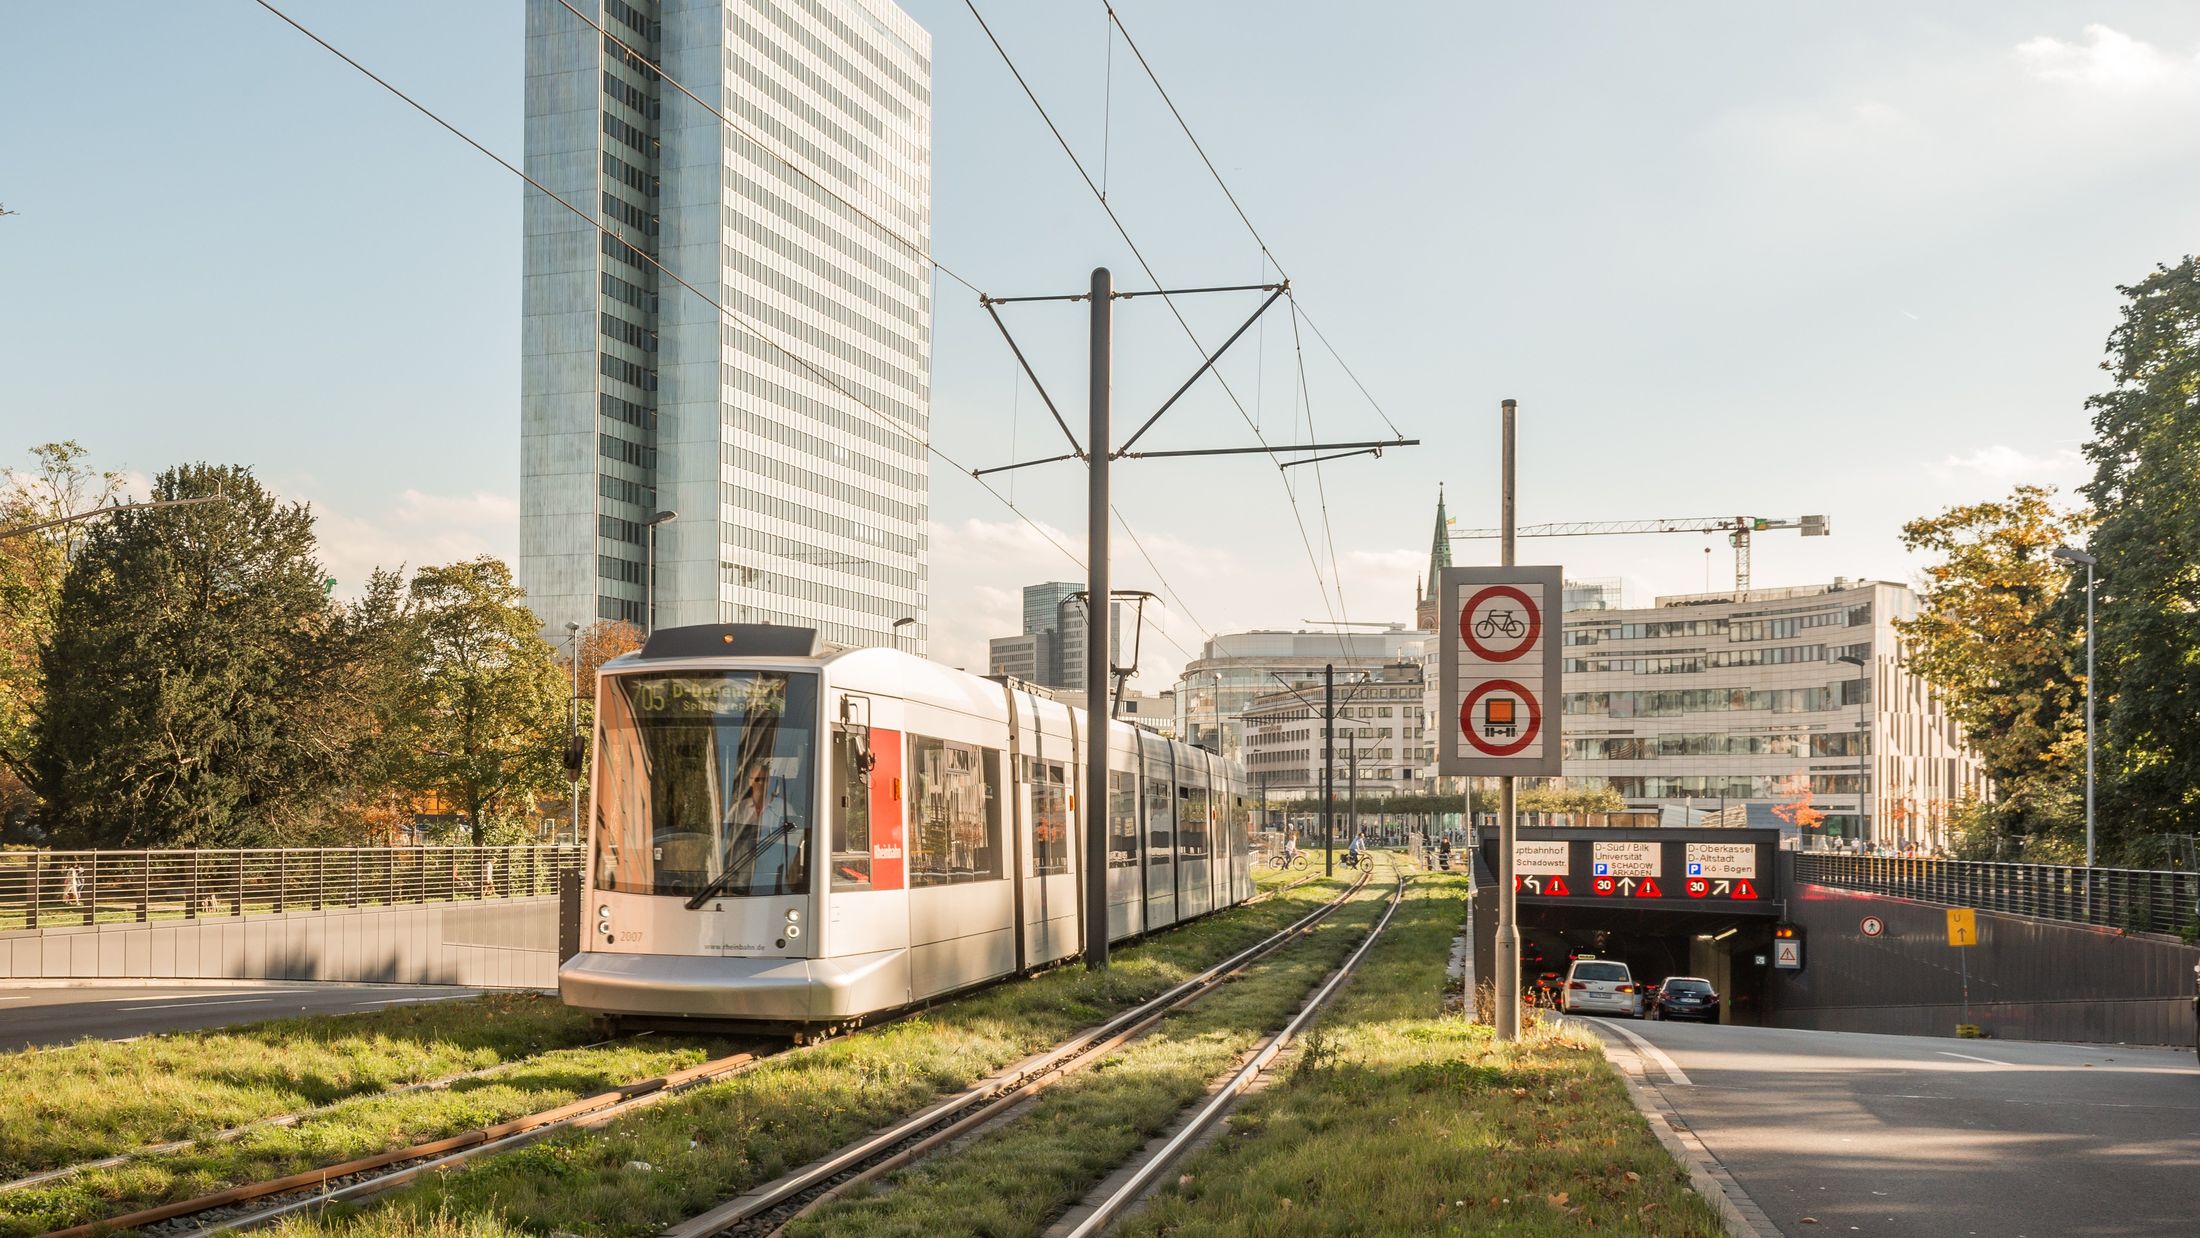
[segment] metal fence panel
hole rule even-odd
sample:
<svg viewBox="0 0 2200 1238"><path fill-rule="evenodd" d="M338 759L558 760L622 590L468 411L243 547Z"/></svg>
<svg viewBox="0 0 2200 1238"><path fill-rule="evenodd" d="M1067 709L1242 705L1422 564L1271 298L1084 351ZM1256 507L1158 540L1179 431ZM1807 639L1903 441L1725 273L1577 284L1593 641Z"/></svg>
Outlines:
<svg viewBox="0 0 2200 1238"><path fill-rule="evenodd" d="M2053 920L2141 932L2190 936L2200 925L2200 873L2177 870L2139 870L1847 855L1804 852L1796 855L1796 881Z"/></svg>
<svg viewBox="0 0 2200 1238"><path fill-rule="evenodd" d="M561 875L582 870L580 846L176 850L162 851L0 851L0 932L81 925L275 914L289 911L535 897L555 895Z"/></svg>

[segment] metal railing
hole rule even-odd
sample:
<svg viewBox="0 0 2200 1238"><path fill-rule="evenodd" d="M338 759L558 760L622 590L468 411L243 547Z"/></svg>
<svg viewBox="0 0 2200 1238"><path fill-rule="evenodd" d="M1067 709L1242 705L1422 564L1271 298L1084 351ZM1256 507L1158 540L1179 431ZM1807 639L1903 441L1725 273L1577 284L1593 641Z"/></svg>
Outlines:
<svg viewBox="0 0 2200 1238"><path fill-rule="evenodd" d="M303 911L555 895L561 874L581 869L581 847L561 846L197 850L193 851L56 851L0 852L0 932L83 925L233 917Z"/></svg>
<svg viewBox="0 0 2200 1238"><path fill-rule="evenodd" d="M2200 873L1828 854L1804 852L1796 854L1796 881L2020 915L2142 932L2184 935L2200 917Z"/></svg>

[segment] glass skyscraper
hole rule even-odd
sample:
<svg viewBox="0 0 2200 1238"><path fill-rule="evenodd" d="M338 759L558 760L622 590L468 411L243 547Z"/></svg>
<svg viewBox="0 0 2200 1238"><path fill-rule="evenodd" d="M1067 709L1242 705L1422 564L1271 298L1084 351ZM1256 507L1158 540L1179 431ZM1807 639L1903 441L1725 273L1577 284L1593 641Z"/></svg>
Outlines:
<svg viewBox="0 0 2200 1238"><path fill-rule="evenodd" d="M603 34L553 0L527 0L526 165L529 175L612 231L610 236L530 187L524 213L521 579L546 630L608 618L645 624L653 517L673 512L655 528L655 625L764 621L816 628L836 643L893 645L895 619L915 618L902 647L925 648L930 344L930 36L888 0L576 0Z"/></svg>

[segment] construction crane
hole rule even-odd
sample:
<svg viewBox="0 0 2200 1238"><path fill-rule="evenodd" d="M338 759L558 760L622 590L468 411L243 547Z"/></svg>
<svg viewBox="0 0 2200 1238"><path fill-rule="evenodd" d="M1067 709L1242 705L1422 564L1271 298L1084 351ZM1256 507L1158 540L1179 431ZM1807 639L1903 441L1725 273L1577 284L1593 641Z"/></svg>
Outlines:
<svg viewBox="0 0 2200 1238"><path fill-rule="evenodd" d="M1794 529L1807 537L1828 535L1830 527L1825 515L1809 515L1793 518L1767 518L1743 516L1656 519L1652 520L1560 523L1519 526L1516 530L1517 537L1560 537L1632 534L1725 533L1735 553L1735 593L1738 598L1749 590L1751 581L1751 539L1755 532ZM1452 540L1493 539L1502 536L1499 529L1477 529L1450 532Z"/></svg>

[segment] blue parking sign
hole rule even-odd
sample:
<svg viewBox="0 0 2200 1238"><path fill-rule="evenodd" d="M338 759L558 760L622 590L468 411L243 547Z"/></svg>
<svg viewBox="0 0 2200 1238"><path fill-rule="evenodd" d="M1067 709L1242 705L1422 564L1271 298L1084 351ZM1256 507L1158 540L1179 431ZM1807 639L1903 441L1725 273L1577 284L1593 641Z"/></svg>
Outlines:
<svg viewBox="0 0 2200 1238"><path fill-rule="evenodd" d="M1690 861L1687 866L1688 872L1688 876L1694 877L1703 875L1703 867L1701 861Z"/></svg>
<svg viewBox="0 0 2200 1238"><path fill-rule="evenodd" d="M1595 862L1593 866L1593 876L1604 876L1609 875L1609 862Z"/></svg>

